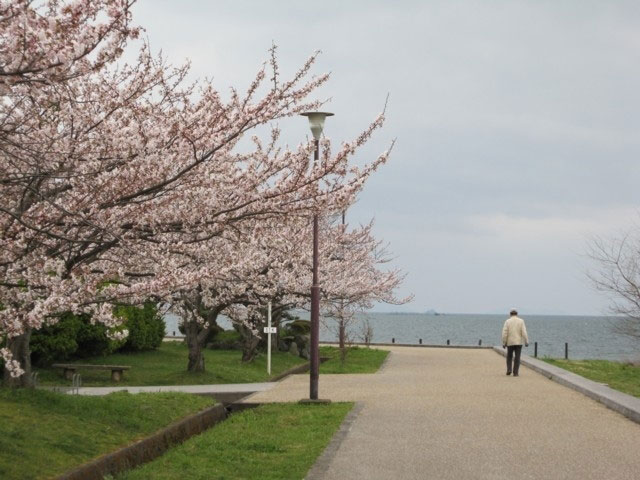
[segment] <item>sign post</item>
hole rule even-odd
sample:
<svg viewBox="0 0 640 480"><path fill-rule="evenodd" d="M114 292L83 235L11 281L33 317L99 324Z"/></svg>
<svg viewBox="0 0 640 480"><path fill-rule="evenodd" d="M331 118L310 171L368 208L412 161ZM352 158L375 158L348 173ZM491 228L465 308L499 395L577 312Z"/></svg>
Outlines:
<svg viewBox="0 0 640 480"><path fill-rule="evenodd" d="M272 374L271 373L271 335L276 333L276 327L271 327L271 302L268 303L267 323L267 327L264 327L264 331L267 335L268 359L267 365L268 375Z"/></svg>

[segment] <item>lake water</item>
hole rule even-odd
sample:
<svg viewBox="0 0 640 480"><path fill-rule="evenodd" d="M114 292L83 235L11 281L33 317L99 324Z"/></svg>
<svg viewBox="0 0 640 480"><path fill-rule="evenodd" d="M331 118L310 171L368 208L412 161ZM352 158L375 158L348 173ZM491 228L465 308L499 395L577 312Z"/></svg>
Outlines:
<svg viewBox="0 0 640 480"><path fill-rule="evenodd" d="M640 341L616 334L612 330L612 326L616 321L616 317L582 316L523 315L531 343L528 348L523 348L523 352L533 356L533 342L538 342L538 356L564 357L564 343L569 342L569 359L581 359L640 360ZM411 313L370 313L366 315L373 330L373 342L390 343L394 337L396 343L409 343L418 344L420 338L426 344L445 344L448 339L452 345L477 345L480 339L483 345L499 345L501 341L501 331L506 315L470 314L442 314L438 315ZM336 341L335 322L325 319L320 334L321 341ZM178 333L176 317L169 315L166 318L168 334ZM355 325L349 328L349 336L356 341L360 341L361 325ZM231 328L229 321L223 318L219 323L225 329ZM308 313L299 312L300 318L308 318Z"/></svg>

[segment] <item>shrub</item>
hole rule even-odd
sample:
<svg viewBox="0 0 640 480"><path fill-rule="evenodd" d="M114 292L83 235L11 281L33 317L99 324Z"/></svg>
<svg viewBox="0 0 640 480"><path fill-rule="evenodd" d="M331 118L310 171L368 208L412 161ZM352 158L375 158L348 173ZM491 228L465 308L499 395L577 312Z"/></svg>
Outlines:
<svg viewBox="0 0 640 480"><path fill-rule="evenodd" d="M158 348L161 344L165 334L165 324L164 320L158 311L157 305L151 302L147 302L141 307L126 305L118 306L115 310L115 315L121 318L125 319L123 327L127 329L129 333L121 350L132 351L139 351L150 350Z"/></svg>
<svg viewBox="0 0 640 480"><path fill-rule="evenodd" d="M106 355L121 349L129 351L137 351L155 349L161 344L165 331L164 319L159 315L157 307L154 303L148 302L141 307L125 305L116 307L114 314L124 319L123 325L117 329L126 329L130 332L125 340L111 340L107 335L108 328L101 324L92 324L90 315L86 314L76 315L70 312L62 314L56 324L47 326L33 333L30 344L33 365L44 366L60 360Z"/></svg>
<svg viewBox="0 0 640 480"><path fill-rule="evenodd" d="M310 325L310 321L300 319L296 317L293 321L288 322L281 327L283 337L284 336L294 336L306 335L310 334L311 327Z"/></svg>
<svg viewBox="0 0 640 480"><path fill-rule="evenodd" d="M301 319L295 316L289 316L286 321L282 320L281 325L278 349L282 351L290 351L292 343L295 342L299 356L303 358L309 358L310 336L310 321Z"/></svg>
<svg viewBox="0 0 640 480"><path fill-rule="evenodd" d="M84 316L83 321L77 334L77 338L78 348L74 356L82 358L94 356L102 356L107 355L116 351L123 345L124 341L115 341L108 338L107 334L108 328L102 324L92 324L89 316Z"/></svg>
<svg viewBox="0 0 640 480"><path fill-rule="evenodd" d="M79 358L110 354L122 346L123 342L110 340L107 336L107 327L101 324L91 325L91 317L87 314L76 315L68 312L61 315L57 323L45 327L33 333L30 342L32 361L35 365L43 366L58 360L65 360L73 358Z"/></svg>
<svg viewBox="0 0 640 480"><path fill-rule="evenodd" d="M30 343L32 364L41 366L47 365L56 360L65 360L71 358L76 352L78 348L77 340L79 331L85 321L88 322L88 316L78 316L71 313L66 313L61 316L56 324L50 325L32 333Z"/></svg>
<svg viewBox="0 0 640 480"><path fill-rule="evenodd" d="M236 350L242 348L242 338L240 334L235 330L225 330L221 329L220 331L217 331L215 336L210 342L207 346L212 349L229 350Z"/></svg>

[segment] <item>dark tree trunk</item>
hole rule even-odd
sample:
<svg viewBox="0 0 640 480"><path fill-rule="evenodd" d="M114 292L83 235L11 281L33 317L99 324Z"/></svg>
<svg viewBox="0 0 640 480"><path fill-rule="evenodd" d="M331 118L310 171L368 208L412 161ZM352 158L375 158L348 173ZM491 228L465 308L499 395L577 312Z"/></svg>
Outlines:
<svg viewBox="0 0 640 480"><path fill-rule="evenodd" d="M339 328L339 348L344 351L345 345L345 324L343 319L340 319Z"/></svg>
<svg viewBox="0 0 640 480"><path fill-rule="evenodd" d="M242 362L246 363L254 360L257 355L261 337L254 335L250 328L242 324L238 323L233 326L241 336L242 348Z"/></svg>
<svg viewBox="0 0 640 480"><path fill-rule="evenodd" d="M243 342L242 362L247 363L253 361L257 355L258 351L258 345L260 341L260 337L252 336L250 338L246 338Z"/></svg>
<svg viewBox="0 0 640 480"><path fill-rule="evenodd" d="M187 370L191 372L201 372L205 371L204 357L203 357L202 352L207 336L206 334L201 335L204 329L201 325L194 321L185 323L185 330L186 340L188 347L188 365Z"/></svg>
<svg viewBox="0 0 640 480"><path fill-rule="evenodd" d="M7 339L7 347L10 351L14 360L18 361L25 373L17 378L11 377L9 372L5 367L3 377L3 385L7 387L32 387L30 348L31 329L28 329L25 333L19 336Z"/></svg>
<svg viewBox="0 0 640 480"><path fill-rule="evenodd" d="M198 309L199 316L203 318L208 327L205 328L203 325L195 321L185 322L184 327L186 340L188 347L188 371L193 372L201 372L205 371L205 364L202 352L212 331L219 329L217 322L218 313L223 310L224 305L220 305L210 309L205 308L199 296L194 303L194 308Z"/></svg>
<svg viewBox="0 0 640 480"><path fill-rule="evenodd" d="M347 353L346 344L345 346L346 340L345 321L341 317L339 325L339 344L341 364L344 366L346 359Z"/></svg>

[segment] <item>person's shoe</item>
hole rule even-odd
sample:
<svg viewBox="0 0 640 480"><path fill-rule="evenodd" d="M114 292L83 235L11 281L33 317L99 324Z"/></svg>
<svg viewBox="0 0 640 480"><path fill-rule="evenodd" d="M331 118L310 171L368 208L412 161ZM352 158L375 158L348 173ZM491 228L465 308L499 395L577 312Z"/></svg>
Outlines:
<svg viewBox="0 0 640 480"><path fill-rule="evenodd" d="M508 371L506 373L507 377L509 375L511 375L511 373L512 372Z"/></svg>
<svg viewBox="0 0 640 480"><path fill-rule="evenodd" d="M516 377L518 377L520 375L516 373L515 372L513 376Z"/></svg>

